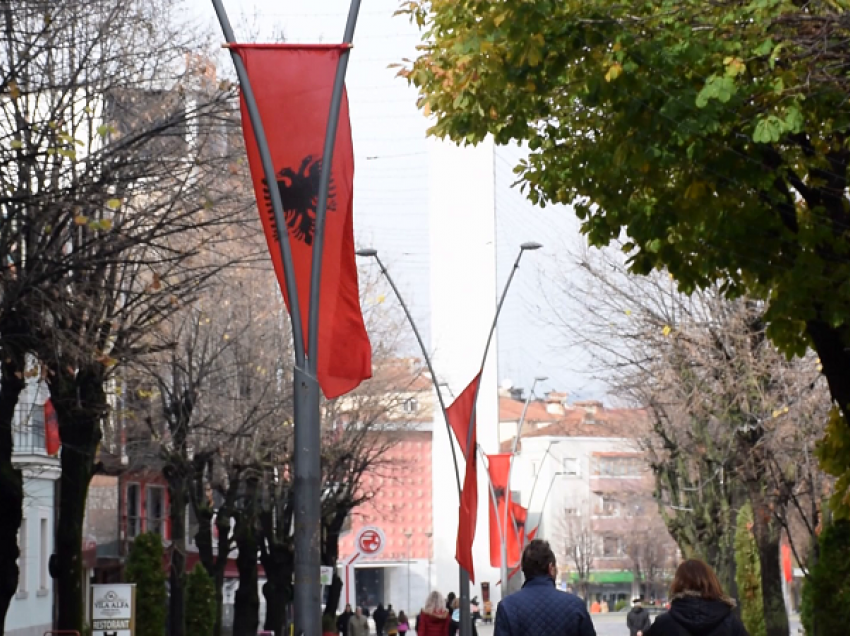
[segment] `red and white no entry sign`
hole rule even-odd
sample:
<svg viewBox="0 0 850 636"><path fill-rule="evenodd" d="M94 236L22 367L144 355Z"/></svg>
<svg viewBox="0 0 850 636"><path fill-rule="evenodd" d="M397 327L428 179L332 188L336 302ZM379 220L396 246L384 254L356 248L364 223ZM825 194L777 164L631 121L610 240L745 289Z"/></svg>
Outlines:
<svg viewBox="0 0 850 636"><path fill-rule="evenodd" d="M384 548L386 542L384 533L380 528L372 526L368 526L361 529L356 538L356 548L359 553L367 557L375 557L381 554Z"/></svg>

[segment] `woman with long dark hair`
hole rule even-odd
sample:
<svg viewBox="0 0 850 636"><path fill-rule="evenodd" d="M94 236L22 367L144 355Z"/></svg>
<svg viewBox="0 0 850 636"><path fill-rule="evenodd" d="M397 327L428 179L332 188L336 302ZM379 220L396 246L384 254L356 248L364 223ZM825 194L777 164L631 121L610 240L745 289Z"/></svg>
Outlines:
<svg viewBox="0 0 850 636"><path fill-rule="evenodd" d="M726 596L716 575L706 563L697 559L688 559L677 568L670 590L671 607L668 612L659 616L643 636L748 636L746 629L733 612L735 601Z"/></svg>

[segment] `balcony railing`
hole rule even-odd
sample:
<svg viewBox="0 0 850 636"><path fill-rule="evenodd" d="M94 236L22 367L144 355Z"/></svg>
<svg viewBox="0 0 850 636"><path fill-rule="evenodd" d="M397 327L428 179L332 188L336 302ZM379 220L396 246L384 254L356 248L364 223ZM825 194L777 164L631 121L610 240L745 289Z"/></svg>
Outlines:
<svg viewBox="0 0 850 636"><path fill-rule="evenodd" d="M16 423L13 428L14 454L23 455L40 455L47 456L44 425L43 423L38 423L24 424L20 425Z"/></svg>

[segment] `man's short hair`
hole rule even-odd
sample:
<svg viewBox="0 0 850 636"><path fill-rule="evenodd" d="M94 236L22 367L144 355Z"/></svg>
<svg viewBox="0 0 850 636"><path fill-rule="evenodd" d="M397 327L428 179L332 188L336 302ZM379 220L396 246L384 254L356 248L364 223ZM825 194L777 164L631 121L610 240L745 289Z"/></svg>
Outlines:
<svg viewBox="0 0 850 636"><path fill-rule="evenodd" d="M521 566L524 575L527 580L537 576L550 575L550 566L556 564L556 559L548 541L540 539L533 539L526 547L523 552Z"/></svg>

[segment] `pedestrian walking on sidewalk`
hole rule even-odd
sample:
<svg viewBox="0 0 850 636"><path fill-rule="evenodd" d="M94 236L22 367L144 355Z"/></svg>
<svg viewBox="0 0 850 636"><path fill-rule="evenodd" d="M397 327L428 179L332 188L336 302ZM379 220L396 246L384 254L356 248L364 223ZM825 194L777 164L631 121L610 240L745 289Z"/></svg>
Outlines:
<svg viewBox="0 0 850 636"><path fill-rule="evenodd" d="M668 612L657 617L651 627L642 636L748 636L746 629L733 612L735 601L726 596L719 581L711 568L701 560L691 559L684 562L678 567L670 590L671 606Z"/></svg>
<svg viewBox="0 0 850 636"><path fill-rule="evenodd" d="M354 615L350 619L348 625L348 632L347 636L370 636L370 632L368 620L364 614L362 607L357 607Z"/></svg>
<svg viewBox="0 0 850 636"><path fill-rule="evenodd" d="M555 555L547 541L536 539L530 542L523 551L521 567L526 580L521 590L501 600L497 608L494 636L597 636L584 602L574 595L557 590L555 584L557 571Z"/></svg>
<svg viewBox="0 0 850 636"><path fill-rule="evenodd" d="M648 630L651 625L651 621L648 610L643 609L640 597L633 599L633 607L627 615L627 626L630 632L630 636L644 636L644 633Z"/></svg>
<svg viewBox="0 0 850 636"><path fill-rule="evenodd" d="M416 622L416 628L417 636L449 636L449 629L450 619L445 600L438 591L432 591L429 595L424 606L420 612Z"/></svg>

